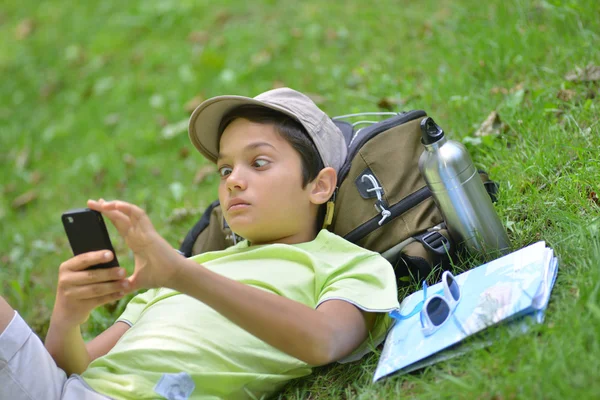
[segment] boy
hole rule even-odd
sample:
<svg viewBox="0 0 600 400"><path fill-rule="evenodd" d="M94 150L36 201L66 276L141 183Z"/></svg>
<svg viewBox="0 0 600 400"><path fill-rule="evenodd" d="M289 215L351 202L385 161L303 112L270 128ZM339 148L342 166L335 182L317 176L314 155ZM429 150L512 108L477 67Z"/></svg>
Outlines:
<svg viewBox="0 0 600 400"><path fill-rule="evenodd" d="M89 399L141 399L146 398L189 399L219 398L236 399L267 396L280 388L289 380L309 374L312 366L359 358L368 351L372 338L376 343L382 339L390 321L385 313L398 306L393 268L380 255L360 248L321 228L324 216L320 211L333 193L346 148L341 132L308 97L285 87L251 98L223 96L207 100L196 109L190 118L190 139L207 159L216 163L220 174L219 197L225 218L232 230L247 240L222 251L207 253L188 259L178 254L155 230L143 210L124 202L88 201L88 206L108 216L135 255L134 275L126 278L124 269L85 270L90 266L113 258L109 251L86 253L61 264L56 301L46 342L47 353L19 316L0 297L0 362L9 363L0 369L0 398ZM136 289L151 289L133 298L115 324L85 345L79 328L94 307L113 301Z"/></svg>

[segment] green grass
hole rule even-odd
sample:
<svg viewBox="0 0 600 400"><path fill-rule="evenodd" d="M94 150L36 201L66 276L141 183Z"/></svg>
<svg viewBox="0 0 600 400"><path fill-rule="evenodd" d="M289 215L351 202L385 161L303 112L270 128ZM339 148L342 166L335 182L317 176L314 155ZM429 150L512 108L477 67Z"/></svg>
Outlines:
<svg viewBox="0 0 600 400"><path fill-rule="evenodd" d="M600 163L599 148L600 81L572 82L564 78L574 68L600 64L600 5L596 0L420 1L343 2L291 1L137 1L41 2L5 0L0 7L0 34L2 38L0 98L0 292L43 338L46 331L53 304L58 265L71 255L59 218L64 210L83 206L88 198L120 198L144 206L159 231L176 247L204 207L217 196L215 176L194 185L194 177L205 162L193 149L182 126L190 114L185 105L191 98L228 94L255 95L281 83L318 96L318 104L331 115L375 109L382 98L395 103L397 109L424 108L454 138L466 142L476 163L502 185L497 209L516 248L544 239L560 256L560 270L544 325L516 339L505 334L492 346L406 376L392 377L374 385L371 381L378 357L376 353L357 363L319 368L312 377L290 384L281 396L298 399L379 398L597 398L600 394L600 218ZM124 304L96 310L83 331L90 338L110 325ZM474 138L475 129L495 109L507 127L499 136ZM114 240L121 263L130 264L131 258L121 241ZM14 201L28 192L33 200L17 208Z"/></svg>

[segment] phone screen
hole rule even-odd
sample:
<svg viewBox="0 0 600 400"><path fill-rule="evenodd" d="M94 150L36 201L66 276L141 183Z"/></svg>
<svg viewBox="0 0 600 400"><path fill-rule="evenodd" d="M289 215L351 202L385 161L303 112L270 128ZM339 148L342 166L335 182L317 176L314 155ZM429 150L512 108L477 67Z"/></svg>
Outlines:
<svg viewBox="0 0 600 400"><path fill-rule="evenodd" d="M74 255L77 255L91 251L106 250L114 251L103 217L100 212L86 208L82 208L65 212L62 216L62 222ZM111 261L90 267L89 269L114 267L119 265L115 254Z"/></svg>

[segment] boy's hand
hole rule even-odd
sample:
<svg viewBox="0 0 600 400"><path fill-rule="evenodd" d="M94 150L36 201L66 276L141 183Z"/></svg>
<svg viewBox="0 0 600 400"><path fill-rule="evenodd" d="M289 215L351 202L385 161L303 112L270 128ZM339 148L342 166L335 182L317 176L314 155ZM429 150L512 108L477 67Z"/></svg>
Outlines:
<svg viewBox="0 0 600 400"><path fill-rule="evenodd" d="M119 267L86 270L87 268L100 263L105 263L113 258L113 254L107 250L102 250L78 255L60 264L56 299L53 313L53 317L62 323L71 326L81 325L88 319L91 311L97 307L120 299L128 290L130 284L125 278L126 271Z"/></svg>
<svg viewBox="0 0 600 400"><path fill-rule="evenodd" d="M97 211L108 217L124 239L128 247L133 251L135 258L135 267L133 275L128 279L131 285L131 290L160 287L171 287L170 283L178 273L183 257L176 252L156 231L144 210L132 204L121 201L113 201L107 202L101 199L98 201L88 200L88 207Z"/></svg>

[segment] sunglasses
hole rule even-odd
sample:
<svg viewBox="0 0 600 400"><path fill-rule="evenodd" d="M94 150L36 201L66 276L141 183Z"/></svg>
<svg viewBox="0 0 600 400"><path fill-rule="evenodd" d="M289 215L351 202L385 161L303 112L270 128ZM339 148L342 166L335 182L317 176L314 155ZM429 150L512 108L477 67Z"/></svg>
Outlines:
<svg viewBox="0 0 600 400"><path fill-rule="evenodd" d="M449 271L445 271L442 276L443 294L436 294L427 299L427 283L423 281L424 304L420 312L420 317L423 334L429 336L435 332L447 321L448 321L454 312L461 298L461 293L460 288L454 277Z"/></svg>

